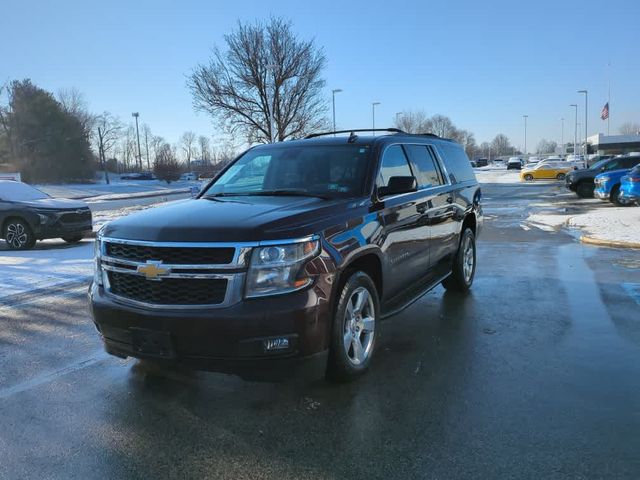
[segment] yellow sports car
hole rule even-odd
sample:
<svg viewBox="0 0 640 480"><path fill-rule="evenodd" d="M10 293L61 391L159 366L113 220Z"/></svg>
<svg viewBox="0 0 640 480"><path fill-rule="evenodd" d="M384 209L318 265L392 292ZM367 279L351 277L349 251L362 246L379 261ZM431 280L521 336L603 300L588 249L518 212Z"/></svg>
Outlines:
<svg viewBox="0 0 640 480"><path fill-rule="evenodd" d="M520 172L520 181L532 181L536 179L547 179L545 180L554 179L561 180L565 179L566 174L574 169L573 166L564 162L543 162L531 167L526 167Z"/></svg>

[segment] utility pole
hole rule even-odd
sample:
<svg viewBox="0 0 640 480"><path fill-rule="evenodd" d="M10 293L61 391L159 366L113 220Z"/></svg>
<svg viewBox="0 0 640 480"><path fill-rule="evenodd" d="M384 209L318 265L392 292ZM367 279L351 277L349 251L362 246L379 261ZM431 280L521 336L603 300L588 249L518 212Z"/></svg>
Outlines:
<svg viewBox="0 0 640 480"><path fill-rule="evenodd" d="M574 107L575 109L575 119L574 136L573 155L575 156L577 153L577 124L578 126L577 117L578 105L576 104L570 104L570 107Z"/></svg>
<svg viewBox="0 0 640 480"><path fill-rule="evenodd" d="M524 121L524 151L523 153L525 157L527 154L527 121L528 115L523 115Z"/></svg>
<svg viewBox="0 0 640 480"><path fill-rule="evenodd" d="M336 121L335 102L335 94L338 93L342 92L342 89L333 89L332 92L332 100L333 120L333 130L335 133L336 129Z"/></svg>
<svg viewBox="0 0 640 480"><path fill-rule="evenodd" d="M565 153L564 144L564 119L562 116L561 121L561 145L563 155Z"/></svg>
<svg viewBox="0 0 640 480"><path fill-rule="evenodd" d="M145 136L145 141L146 155L148 170L151 171L150 164L149 156L148 139L148 128L145 128L145 132L144 130Z"/></svg>
<svg viewBox="0 0 640 480"><path fill-rule="evenodd" d="M381 103L379 102L372 102L372 133L375 137L375 107Z"/></svg>
<svg viewBox="0 0 640 480"><path fill-rule="evenodd" d="M585 163L587 161L588 149L588 145L587 141L588 135L587 123L588 113L588 92L585 88L584 90L580 90L576 93L584 93L585 97L585 116L584 127L585 141L583 155L584 153L584 159Z"/></svg>
<svg viewBox="0 0 640 480"><path fill-rule="evenodd" d="M98 126L99 148L99 155L102 165L104 173L105 179L105 184L110 184L110 183L106 161L103 142L104 131Z"/></svg>
<svg viewBox="0 0 640 480"><path fill-rule="evenodd" d="M135 119L136 125L137 140L138 152L138 162L140 170L142 170L141 152L140 141L138 122L139 112L133 112L132 115Z"/></svg>

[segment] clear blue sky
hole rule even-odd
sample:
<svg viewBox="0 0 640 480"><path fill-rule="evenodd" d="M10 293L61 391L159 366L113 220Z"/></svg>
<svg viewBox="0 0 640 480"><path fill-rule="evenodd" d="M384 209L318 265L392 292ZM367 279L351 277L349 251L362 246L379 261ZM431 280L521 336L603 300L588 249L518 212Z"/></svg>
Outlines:
<svg viewBox="0 0 640 480"><path fill-rule="evenodd" d="M292 20L296 31L303 37L313 37L327 54L327 99L331 88L343 88L337 99L338 127L350 128L371 126L371 101L378 101L377 125L391 125L395 113L406 109L423 109L429 114L440 113L450 116L457 126L473 131L479 143L502 131L519 147L523 142L523 114L529 114L528 143L530 151L542 137L560 141L560 117L565 117L565 139L573 134L573 113L568 104L580 103L579 122L583 122L583 99L575 90L589 89L589 133L606 132L606 125L598 116L607 96L607 63L611 61L611 133L625 121L640 121L640 42L638 34L640 2L636 0L582 1L430 1L396 2L367 0L350 2L264 1L103 1L75 0L55 1L3 0L0 16L0 80L28 78L50 91L74 86L84 93L93 112L108 110L129 122L131 111L138 111L154 132L174 142L185 129L212 136L218 129L204 113L195 113L185 78L196 64L206 61L214 44L222 45L222 36L234 28L238 20L249 21L282 15Z"/></svg>

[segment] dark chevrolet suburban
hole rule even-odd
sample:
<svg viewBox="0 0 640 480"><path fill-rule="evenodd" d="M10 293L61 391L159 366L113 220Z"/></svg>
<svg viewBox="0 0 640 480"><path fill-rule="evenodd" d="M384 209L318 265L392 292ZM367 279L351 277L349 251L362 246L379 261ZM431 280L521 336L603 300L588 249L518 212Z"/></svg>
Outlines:
<svg viewBox="0 0 640 480"><path fill-rule="evenodd" d="M90 291L93 318L109 354L175 362L197 368L234 373L246 378L266 378L291 373L304 365L333 379L348 379L366 371L374 354L379 321L403 309L440 282L448 289L465 292L472 286L476 265L476 238L482 225L481 192L466 154L458 143L431 135L412 135L388 128L382 136L359 136L355 130L347 136L312 135L306 139L253 147L230 164L194 198L123 217L104 226L96 241L96 272Z"/></svg>

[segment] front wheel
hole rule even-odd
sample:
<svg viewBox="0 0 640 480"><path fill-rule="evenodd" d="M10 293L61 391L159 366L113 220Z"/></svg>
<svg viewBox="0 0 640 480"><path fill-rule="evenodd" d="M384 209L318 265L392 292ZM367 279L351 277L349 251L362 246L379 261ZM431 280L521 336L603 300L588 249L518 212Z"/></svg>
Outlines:
<svg viewBox="0 0 640 480"><path fill-rule="evenodd" d="M471 229L467 228L463 232L459 247L454 260L452 274L441 283L446 289L461 292L466 292L471 288L474 279L476 267L476 246L474 233Z"/></svg>
<svg viewBox="0 0 640 480"><path fill-rule="evenodd" d="M533 180L533 176L531 174L528 174L524 175L525 182L526 181L531 181Z"/></svg>
<svg viewBox="0 0 640 480"><path fill-rule="evenodd" d="M3 232L4 238L9 248L13 250L25 250L33 248L36 242L35 236L27 223L21 219L14 218L7 221Z"/></svg>
<svg viewBox="0 0 640 480"><path fill-rule="evenodd" d="M623 202L620 198L620 187L621 186L617 185L611 189L610 196L609 198L612 203L617 206L627 206L627 203Z"/></svg>
<svg viewBox="0 0 640 480"><path fill-rule="evenodd" d="M584 198L588 198L593 197L593 193L594 187L591 185L585 182L578 184L576 192L579 197Z"/></svg>
<svg viewBox="0 0 640 480"><path fill-rule="evenodd" d="M557 180L561 181L565 179L566 175L563 173L559 173L556 177Z"/></svg>
<svg viewBox="0 0 640 480"><path fill-rule="evenodd" d="M351 380L367 370L373 356L376 339L376 329L380 310L378 293L374 283L368 275L361 271L355 271L346 281L341 289L333 320L329 361L327 369L327 377L332 380L345 381Z"/></svg>

